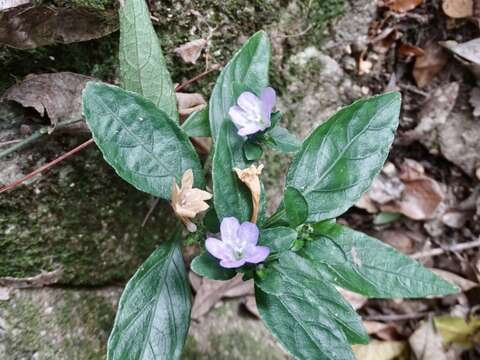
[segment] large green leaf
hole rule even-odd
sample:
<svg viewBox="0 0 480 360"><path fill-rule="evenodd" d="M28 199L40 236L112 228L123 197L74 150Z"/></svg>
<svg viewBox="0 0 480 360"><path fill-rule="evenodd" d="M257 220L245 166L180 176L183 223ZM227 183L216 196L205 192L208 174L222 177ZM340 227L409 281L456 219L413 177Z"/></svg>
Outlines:
<svg viewBox="0 0 480 360"><path fill-rule="evenodd" d="M347 306L343 306L343 299L329 283L317 281L312 281L308 274L303 274L301 269L294 267L295 276L288 276L282 269L282 264L267 268L260 279L256 278L256 301L262 319L273 334L296 359L303 360L317 359L321 360L340 359L355 359L345 333L339 325L339 319L350 316L354 320L359 317ZM285 271L292 271L288 266Z"/></svg>
<svg viewBox="0 0 480 360"><path fill-rule="evenodd" d="M270 58L270 46L268 38L264 31L260 31L253 35L231 59L222 71L217 80L211 95L209 105L209 110L210 126L214 142L218 138L222 125L226 121L231 121L228 114L230 107L234 105L236 101L235 92L235 87L247 88L259 94L262 89L268 86L268 77Z"/></svg>
<svg viewBox="0 0 480 360"><path fill-rule="evenodd" d="M191 263L191 270L198 275L211 279L216 280L227 280L232 278L236 275L236 271L233 269L224 268L219 265L219 260L215 258L208 253L204 252L193 259Z"/></svg>
<svg viewBox="0 0 480 360"><path fill-rule="evenodd" d="M399 93L388 93L375 97L358 101L338 112L325 123L318 127L304 142L302 148L296 156L289 169L287 177L286 186L291 186L299 190L304 196L308 203L309 213L308 221L314 222L336 217L344 212L355 203L367 189L384 164L390 148L398 122L401 100Z"/></svg>
<svg viewBox="0 0 480 360"><path fill-rule="evenodd" d="M234 167L242 169L247 168L250 163L246 160L242 149L244 140L235 133L233 122L225 122L218 137L213 158L212 167L213 188L215 209L218 217L221 221L225 217L234 216L241 222L250 220L252 211L251 196L249 191L243 183L238 178L234 171Z"/></svg>
<svg viewBox="0 0 480 360"><path fill-rule="evenodd" d="M189 116L183 123L181 127L186 132L188 136L193 137L210 137L211 135L209 122L209 118L208 107L198 111L196 111Z"/></svg>
<svg viewBox="0 0 480 360"><path fill-rule="evenodd" d="M127 90L139 93L152 102L172 119L178 122L178 114L175 94L171 78L166 66L158 38L150 20L150 13L145 0L123 0L124 5L120 7L120 42L119 46L120 72L123 87Z"/></svg>
<svg viewBox="0 0 480 360"><path fill-rule="evenodd" d="M292 247L294 243L297 238L297 232L289 227L278 226L280 227L275 227L266 229L262 229L260 232L259 245L266 246L270 248L271 253L280 253L288 250Z"/></svg>
<svg viewBox="0 0 480 360"><path fill-rule="evenodd" d="M111 85L89 82L83 93L83 110L88 124L92 132L94 140L101 150L105 159L117 172L122 178L140 190L165 199L170 199L173 178L179 180L187 169L193 169L196 188L201 188L204 184L203 172L198 156L188 138L178 125L152 103L136 94Z"/></svg>
<svg viewBox="0 0 480 360"><path fill-rule="evenodd" d="M190 320L191 303L189 286L181 252L178 243L178 239L164 244L155 251L138 270L128 283L121 297L115 323L108 342L108 360L127 359L143 360L150 359L157 359L174 360L180 358L187 334Z"/></svg>
<svg viewBox="0 0 480 360"><path fill-rule="evenodd" d="M380 241L341 225L330 222L323 222L314 226L314 240L306 242L305 246L298 254L312 261L316 269L327 279L342 287L369 297L382 298L416 298L434 295L444 295L456 293L458 289L413 260Z"/></svg>

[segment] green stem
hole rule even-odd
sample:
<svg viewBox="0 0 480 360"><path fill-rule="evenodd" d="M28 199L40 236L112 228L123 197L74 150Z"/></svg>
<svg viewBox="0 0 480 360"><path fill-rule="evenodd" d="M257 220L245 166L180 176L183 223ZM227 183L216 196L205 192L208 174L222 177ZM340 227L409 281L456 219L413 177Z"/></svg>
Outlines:
<svg viewBox="0 0 480 360"><path fill-rule="evenodd" d="M32 143L36 141L45 135L49 134L50 126L45 126L47 127L43 127L36 131L28 137L19 142L12 146L1 152L0 153L0 159L14 152L22 149L26 147ZM59 123L53 129L60 129L72 124L81 120L82 119L76 119L74 120L70 120Z"/></svg>

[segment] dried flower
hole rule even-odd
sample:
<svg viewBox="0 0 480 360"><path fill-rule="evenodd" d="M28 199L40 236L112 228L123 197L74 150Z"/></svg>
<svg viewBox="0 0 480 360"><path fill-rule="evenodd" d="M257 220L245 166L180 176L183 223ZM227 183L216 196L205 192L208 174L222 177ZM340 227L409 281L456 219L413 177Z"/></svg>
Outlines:
<svg viewBox="0 0 480 360"><path fill-rule="evenodd" d="M259 234L259 230L257 226L250 222L245 222L240 225L239 221L233 217L228 217L223 219L220 228L221 240L214 238L208 238L206 241L206 248L209 253L220 260L220 265L225 268L236 268L248 263L258 264L264 261L270 253L270 249L265 246L257 246Z"/></svg>
<svg viewBox="0 0 480 360"><path fill-rule="evenodd" d="M194 218L199 213L208 209L209 207L205 201L211 199L212 195L208 192L199 189L193 188L193 182L194 178L192 169L188 169L182 176L181 189L178 186L175 179L173 181L171 200L171 204L175 213L186 226L189 231L192 232L196 231L196 226L190 219Z"/></svg>
<svg viewBox="0 0 480 360"><path fill-rule="evenodd" d="M260 201L261 187L259 176L262 171L264 166L262 164L257 167L254 165L252 165L248 168L243 170L236 168L234 169L237 175L242 182L245 183L251 192L253 209L253 212L251 220L252 223L256 223L258 215Z"/></svg>
<svg viewBox="0 0 480 360"><path fill-rule="evenodd" d="M236 105L232 106L229 110L229 115L238 130L238 135L245 136L253 134L266 129L271 125L270 116L276 101L276 94L274 88L268 87L261 92L260 98L250 92L244 92L238 97Z"/></svg>

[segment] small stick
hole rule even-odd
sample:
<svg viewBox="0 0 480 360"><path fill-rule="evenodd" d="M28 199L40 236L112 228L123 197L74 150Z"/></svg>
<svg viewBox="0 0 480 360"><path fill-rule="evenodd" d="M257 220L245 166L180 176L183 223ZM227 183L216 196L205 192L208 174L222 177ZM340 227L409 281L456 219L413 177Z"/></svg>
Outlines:
<svg viewBox="0 0 480 360"><path fill-rule="evenodd" d="M414 254L409 257L416 259L441 255L447 252L457 252L473 248L480 247L480 237L479 239L472 241L464 243L454 244L456 245L449 246L442 248L438 248L420 252Z"/></svg>
<svg viewBox="0 0 480 360"><path fill-rule="evenodd" d="M44 171L54 166L69 157L80 151L88 146L94 142L93 137L73 149L65 153L54 160L44 165L30 173L24 177L20 179L1 188L0 189L0 194L6 191L13 189L30 179Z"/></svg>
<svg viewBox="0 0 480 360"><path fill-rule="evenodd" d="M199 74L183 83L178 85L175 87L175 91L178 92L182 90L190 84L195 82L212 72L218 70L221 66L217 64L215 64L209 69Z"/></svg>
<svg viewBox="0 0 480 360"><path fill-rule="evenodd" d="M145 226L147 222L154 210L157 206L159 204L160 198L155 198L154 202L149 209L142 222L141 226L143 227Z"/></svg>
<svg viewBox="0 0 480 360"><path fill-rule="evenodd" d="M0 147L12 144L15 144L22 141L23 140L11 140L3 142L0 143Z"/></svg>

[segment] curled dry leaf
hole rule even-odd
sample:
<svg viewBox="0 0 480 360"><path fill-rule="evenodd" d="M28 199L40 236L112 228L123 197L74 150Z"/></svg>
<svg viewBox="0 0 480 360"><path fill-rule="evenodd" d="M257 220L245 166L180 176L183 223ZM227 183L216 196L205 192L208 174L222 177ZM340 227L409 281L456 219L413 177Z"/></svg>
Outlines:
<svg viewBox="0 0 480 360"><path fill-rule="evenodd" d="M446 15L452 18L463 18L470 17L474 15L474 0L443 0L442 7L443 10Z"/></svg>
<svg viewBox="0 0 480 360"><path fill-rule="evenodd" d="M448 60L447 54L444 51L441 46L440 46L432 42L424 48L424 54L421 56L417 56L416 59L413 71L413 76L416 82L418 87L422 88L428 85L433 79L443 68L446 64Z"/></svg>
<svg viewBox="0 0 480 360"><path fill-rule="evenodd" d="M402 13L410 11L414 9L423 3L423 0L385 0L385 5L390 9L396 12Z"/></svg>
<svg viewBox="0 0 480 360"><path fill-rule="evenodd" d="M177 92L176 97L180 116L186 117L196 111L199 111L205 108L206 102L204 98L201 94L197 93L185 93Z"/></svg>
<svg viewBox="0 0 480 360"><path fill-rule="evenodd" d="M444 192L438 183L433 179L425 175L423 166L419 163L407 158L401 168L400 178L405 186L400 199L381 206L382 211L395 212L401 213L410 218L416 220L432 219L437 209L444 199Z"/></svg>
<svg viewBox="0 0 480 360"><path fill-rule="evenodd" d="M195 232L197 228L195 224L190 220L196 217L201 212L207 210L210 206L204 201L211 199L213 195L208 192L193 187L194 179L193 171L189 169L183 174L182 178L181 187L179 188L174 177L173 182L171 200L171 204L174 211L177 216L186 226L190 232Z"/></svg>
<svg viewBox="0 0 480 360"><path fill-rule="evenodd" d="M102 37L111 33L117 29L116 15L115 11L99 13L82 8L72 8L48 6L37 6L33 7L25 6L20 6L0 13L0 46L8 46L20 49L30 49L57 43L61 43L65 44L90 40Z"/></svg>
<svg viewBox="0 0 480 360"><path fill-rule="evenodd" d="M448 360L446 353L442 345L442 337L435 329L433 321L430 319L424 323L409 337L409 343L415 355L417 360Z"/></svg>
<svg viewBox="0 0 480 360"><path fill-rule="evenodd" d="M173 50L175 53L180 56L185 63L190 63L195 64L200 56L202 51L207 45L208 41L204 39L198 39L191 41L180 46Z"/></svg>
<svg viewBox="0 0 480 360"><path fill-rule="evenodd" d="M264 166L262 165L257 166L251 165L250 167L242 170L237 168L234 169L238 177L249 189L251 193L252 199L253 211L251 221L252 223L256 223L258 215L260 203L261 187L259 176L260 176Z"/></svg>
<svg viewBox="0 0 480 360"><path fill-rule="evenodd" d="M2 97L2 100L8 100L17 102L26 107L33 107L41 116L48 115L53 126L60 121L82 119L81 98L82 92L87 82L93 80L93 78L82 75L69 72L58 72L60 73L36 74L29 74L21 83L14 85L7 90Z"/></svg>
<svg viewBox="0 0 480 360"><path fill-rule="evenodd" d="M256 302L255 296L251 295L253 296L246 296L244 304L245 306L248 311L257 318L260 319L260 316Z"/></svg>

